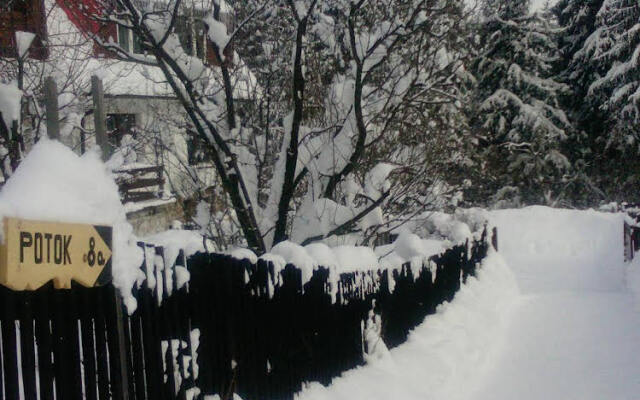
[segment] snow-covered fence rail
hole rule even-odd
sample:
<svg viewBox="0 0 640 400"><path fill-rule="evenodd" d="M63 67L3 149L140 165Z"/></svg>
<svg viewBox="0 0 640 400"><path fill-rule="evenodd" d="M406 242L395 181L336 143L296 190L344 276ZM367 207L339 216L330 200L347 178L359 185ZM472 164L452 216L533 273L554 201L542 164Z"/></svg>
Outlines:
<svg viewBox="0 0 640 400"><path fill-rule="evenodd" d="M465 245L455 246L421 265L404 264L401 268L341 273L322 267L315 269L312 276L303 278L303 271L290 264L279 270L269 261L259 260L255 263L218 254L197 254L187 259L181 251L140 243L145 255L141 276L132 291L138 305L132 315L127 314L112 284L95 288L84 288L74 284L72 290L55 290L51 283L36 291L15 292L0 286L0 399L124 399L148 400L199 399L209 393L229 400L235 392L245 399L292 399L306 381L327 384L344 371L362 364L406 340L409 332L441 303L452 299L462 282L473 273L488 251L489 241L485 232L481 238Z"/></svg>

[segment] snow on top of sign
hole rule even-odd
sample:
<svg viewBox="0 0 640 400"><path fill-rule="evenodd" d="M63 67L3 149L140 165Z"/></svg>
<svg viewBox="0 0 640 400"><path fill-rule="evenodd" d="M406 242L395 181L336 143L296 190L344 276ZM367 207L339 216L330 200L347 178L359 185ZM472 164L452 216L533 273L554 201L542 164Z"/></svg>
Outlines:
<svg viewBox="0 0 640 400"><path fill-rule="evenodd" d="M65 146L57 142L42 138L32 149L0 192L0 219L6 216L34 220L113 226L112 264L114 284L121 292L129 311L133 311L137 305L131 294L131 289L141 273L142 254L136 245L131 225L127 222L124 208L121 202L116 184L96 151L91 151L80 157Z"/></svg>

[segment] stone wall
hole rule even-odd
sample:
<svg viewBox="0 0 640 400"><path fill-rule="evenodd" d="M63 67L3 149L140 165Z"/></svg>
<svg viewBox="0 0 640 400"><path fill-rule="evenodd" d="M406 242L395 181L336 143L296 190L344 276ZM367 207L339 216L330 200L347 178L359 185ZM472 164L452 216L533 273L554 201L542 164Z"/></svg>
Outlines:
<svg viewBox="0 0 640 400"><path fill-rule="evenodd" d="M184 223L184 210L178 201L167 203L160 205L152 206L127 213L127 218L133 227L135 235L142 237L167 230L171 227L173 221L178 220Z"/></svg>

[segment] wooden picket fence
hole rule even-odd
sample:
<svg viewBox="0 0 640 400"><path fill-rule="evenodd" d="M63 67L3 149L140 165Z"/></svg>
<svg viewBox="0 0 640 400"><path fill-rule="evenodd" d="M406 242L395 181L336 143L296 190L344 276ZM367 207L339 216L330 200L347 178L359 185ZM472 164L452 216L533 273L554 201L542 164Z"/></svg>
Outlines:
<svg viewBox="0 0 640 400"><path fill-rule="evenodd" d="M122 324L123 319L117 312L116 292L112 285L88 289L74 284L72 290L56 290L51 283L36 291L15 292L0 286L0 302L2 309L0 321L2 333L0 347L1 363L0 398L10 400L24 399L29 400L121 398L116 394L123 391L122 369L123 365L118 326Z"/></svg>
<svg viewBox="0 0 640 400"><path fill-rule="evenodd" d="M460 286L475 270L486 255L489 244L486 230L479 240L449 249L418 268L405 265L396 270L376 270L340 274L332 290L329 270L321 267L315 270L310 281L303 285L301 270L290 264L278 275L271 263L261 260L255 264L218 254L198 254L187 259L181 251L175 260L167 259L164 248L140 243L145 251L145 261L142 267L146 278L133 289L139 306L132 315L127 315L112 285L89 289L74 285L72 290L54 290L51 284L32 292L15 292L0 287L0 339L0 398L9 400L88 399L148 400L201 399L204 395L217 394L225 400L237 393L244 399L292 399L306 381L327 384L345 370L361 365L368 350L363 335L364 325L372 311L381 316L383 341L391 348L403 343L414 328L441 303L452 299Z"/></svg>

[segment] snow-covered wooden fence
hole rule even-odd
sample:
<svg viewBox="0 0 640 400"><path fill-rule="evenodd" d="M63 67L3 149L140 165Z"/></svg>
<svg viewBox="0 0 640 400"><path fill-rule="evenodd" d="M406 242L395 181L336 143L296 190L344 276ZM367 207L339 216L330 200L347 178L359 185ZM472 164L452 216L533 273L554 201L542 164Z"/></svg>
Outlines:
<svg viewBox="0 0 640 400"><path fill-rule="evenodd" d="M475 273L476 268L485 256L490 242L485 231L480 239L471 244L455 246L421 266L405 264L402 268L343 273L333 278L329 269L318 267L305 283L303 271L290 264L279 272L272 263L262 260L255 263L218 254L197 254L186 261L191 280L183 286L178 276L185 272L156 272L146 275L152 279L141 284L138 294L150 297L145 301L139 301L138 309L131 318L133 327L139 317L144 327L145 313L157 314L146 318L160 329L158 338L145 341L161 348L164 362L156 374L163 377L164 384L154 388L182 399L194 394L219 394L224 400L236 392L244 399L292 399L305 382L317 381L326 384L346 370L363 364L368 357L375 357L376 337L389 347L394 347L404 342L410 330L416 326L441 303L452 299L464 280ZM157 309L152 299L163 298ZM159 392L152 396L135 398L158 398Z"/></svg>
<svg viewBox="0 0 640 400"><path fill-rule="evenodd" d="M303 282L303 272L292 264L277 272L273 263L262 260L255 263L218 254L198 254L186 260L183 253L166 255L164 248L139 243L145 250L144 277L133 290L138 306L133 315L127 315L112 285L89 289L75 286L69 291L54 290L50 284L34 292L14 292L1 287L0 399L123 399L151 400L196 399L207 394L218 394L224 400L237 393L244 399L291 399L305 382L317 381L326 384L345 370L362 364L386 346L393 347L405 341L410 330L416 326L442 302L453 298L462 281L474 274L477 266L485 256L490 242L485 231L481 239L469 244L456 246L418 266L405 265L395 270L375 270L332 275L329 269L318 267L307 282Z"/></svg>

